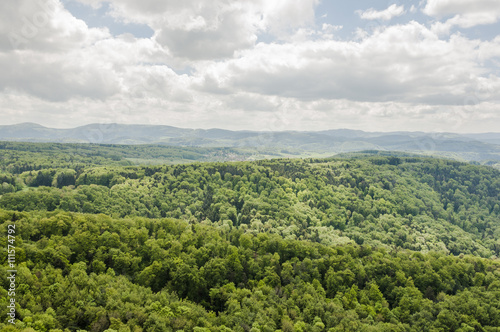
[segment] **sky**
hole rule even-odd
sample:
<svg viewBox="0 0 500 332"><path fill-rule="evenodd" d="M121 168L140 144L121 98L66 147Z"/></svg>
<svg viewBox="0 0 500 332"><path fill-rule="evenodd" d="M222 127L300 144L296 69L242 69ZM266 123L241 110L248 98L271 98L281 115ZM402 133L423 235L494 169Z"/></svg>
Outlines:
<svg viewBox="0 0 500 332"><path fill-rule="evenodd" d="M350 0L109 0L1 0L0 8L0 125L32 122L54 128L69 128L92 123L157 124L187 128L276 131L289 130L311 131L343 128L370 131L411 131L467 133L500 132L500 1L496 0Z"/></svg>

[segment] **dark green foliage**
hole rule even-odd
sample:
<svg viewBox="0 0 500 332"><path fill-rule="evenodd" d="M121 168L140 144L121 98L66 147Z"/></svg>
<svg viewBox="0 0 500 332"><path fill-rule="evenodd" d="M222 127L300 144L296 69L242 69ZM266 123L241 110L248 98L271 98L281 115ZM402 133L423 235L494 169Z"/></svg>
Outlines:
<svg viewBox="0 0 500 332"><path fill-rule="evenodd" d="M234 331L271 331L282 330L325 331L362 330L370 327L375 331L397 330L420 331L433 328L452 331L469 326L480 330L500 326L500 265L498 261L469 256L455 257L440 253L422 254L404 250L388 252L382 249L352 245L332 247L306 241L283 239L277 235L244 233L240 230L168 219L113 219L107 216L56 212L17 213L16 225L19 230L19 289L17 297L20 322L16 326L20 329L32 326L37 331L59 328L73 330L102 331L109 328L130 331L167 331L181 329L188 331L224 331L224 327ZM13 217L13 212L0 210L1 231L6 232L6 225ZM0 275L2 282L6 282L6 268L1 268ZM5 302L1 302L0 314L5 316Z"/></svg>
<svg viewBox="0 0 500 332"><path fill-rule="evenodd" d="M86 167L98 165L117 166L125 166L140 163L166 164L173 163L183 163L197 161L210 161L243 160L256 152L230 148L212 148L176 147L161 145L137 145L85 144L37 143L5 142L0 142L0 169L16 174L50 168L54 169L59 168L73 169L77 172Z"/></svg>
<svg viewBox="0 0 500 332"><path fill-rule="evenodd" d="M141 216L152 218L167 217L180 218L193 222L205 220L251 232L269 232L293 239L306 239L327 244L340 244L349 242L387 248L402 248L425 252L430 250L450 252L455 255L472 254L487 257L500 254L500 225L498 221L500 214L500 172L495 169L450 161L412 157L398 157L390 156L355 159L268 160L255 162L215 163L147 167L89 167L77 171L48 169L21 176L29 186L52 184L53 188L37 189L5 194L0 199L0 207L22 211L44 209L106 214L118 217Z"/></svg>
<svg viewBox="0 0 500 332"><path fill-rule="evenodd" d="M23 188L22 180L21 180L17 177L14 175L8 173L4 173L0 172L0 195L2 195L6 193L14 192Z"/></svg>
<svg viewBox="0 0 500 332"><path fill-rule="evenodd" d="M16 292L18 323L13 327L0 321L1 331L197 331L496 331L500 326L500 263L496 257L500 252L500 172L494 169L446 160L374 153L346 158L291 160L287 159L229 163L198 163L183 165L130 166L126 158L165 151L149 145L143 152L129 147L18 143L8 143L0 156L0 233L7 234L7 223L16 222L16 260L19 286ZM0 268L0 315L6 317L6 266ZM6 261L7 236L0 238L1 260ZM79 146L83 153L63 158L64 152Z"/></svg>

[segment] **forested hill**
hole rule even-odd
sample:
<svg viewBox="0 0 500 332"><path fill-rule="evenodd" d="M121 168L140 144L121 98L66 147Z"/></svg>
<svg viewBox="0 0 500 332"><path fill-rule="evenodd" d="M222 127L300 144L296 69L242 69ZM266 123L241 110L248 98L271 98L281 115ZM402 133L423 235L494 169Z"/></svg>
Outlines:
<svg viewBox="0 0 500 332"><path fill-rule="evenodd" d="M64 152L51 153L46 146L38 152L12 149L0 156L0 229L7 235L7 223L17 226L17 258L19 281L16 310L20 320L14 328L0 322L2 331L173 331L427 331L496 331L500 323L500 170L449 160L399 155L381 155L376 152L324 159L313 158L134 166L124 162L118 150L108 147L95 160L90 152L65 156ZM0 314L6 317L7 292L1 289ZM7 267L1 267L0 280L8 290ZM1 237L1 248L7 248L7 237ZM2 260L6 259L6 250L2 249Z"/></svg>
<svg viewBox="0 0 500 332"><path fill-rule="evenodd" d="M500 324L500 263L496 260L470 256L456 257L440 252L424 254L402 250L387 250L355 245L329 246L302 240L288 240L274 234L248 232L241 228L230 229L202 223L189 224L185 221L136 217L115 220L109 216L62 212L8 212L0 210L1 231L6 231L6 224L15 223L18 230L16 309L19 320L14 327L4 321L0 321L0 329L7 332L60 331L151 331L236 332L351 331L497 331ZM6 318L7 291L0 289L0 314ZM3 286L8 289L6 267L0 267L0 275Z"/></svg>
<svg viewBox="0 0 500 332"><path fill-rule="evenodd" d="M319 131L284 131L280 132L236 131L217 129L188 129L159 125L92 124L70 129L57 129L44 127L33 123L24 123L19 125L0 126L0 140L9 141L108 144L162 144L181 147L203 147L208 148L219 147L244 148L265 156L271 151L274 156L291 154L302 157L312 153L325 155L352 151L373 150L414 152L483 163L496 164L500 163L500 133L469 134L411 132L370 132L343 129Z"/></svg>
<svg viewBox="0 0 500 332"><path fill-rule="evenodd" d="M2 188L4 194L0 199L0 207L16 211L55 210L90 213L101 213L116 217L141 216L151 218L173 217L183 219L192 223L201 222L215 223L223 227L237 227L248 232L265 232L278 234L287 239L306 239L332 245L354 242L378 247L395 248L399 247L424 252L431 250L450 252L454 254L469 253L487 257L500 254L500 227L499 218L500 172L492 168L471 165L454 161L412 157L375 157L343 159L285 159L227 163L198 163L186 165L158 166L110 166L63 168L50 168L13 174L5 173ZM11 165L4 165L7 171ZM29 187L21 190L24 184Z"/></svg>

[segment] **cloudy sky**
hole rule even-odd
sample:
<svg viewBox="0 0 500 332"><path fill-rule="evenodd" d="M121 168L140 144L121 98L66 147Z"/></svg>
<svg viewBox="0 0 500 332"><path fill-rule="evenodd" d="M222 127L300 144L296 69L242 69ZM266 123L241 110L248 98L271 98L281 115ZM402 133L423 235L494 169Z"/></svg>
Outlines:
<svg viewBox="0 0 500 332"><path fill-rule="evenodd" d="M403 1L371 0L109 0L2 0L0 4L0 124L35 122L49 127L66 128L92 123L161 124L190 128L213 128L261 130L318 130L344 128L374 131L417 130L421 131L474 132L500 131L500 0L413 0Z"/></svg>

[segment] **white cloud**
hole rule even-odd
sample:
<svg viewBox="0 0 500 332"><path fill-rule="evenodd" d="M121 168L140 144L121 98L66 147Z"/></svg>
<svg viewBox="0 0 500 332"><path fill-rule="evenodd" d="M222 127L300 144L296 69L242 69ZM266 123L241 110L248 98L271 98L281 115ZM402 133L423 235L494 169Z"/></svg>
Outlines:
<svg viewBox="0 0 500 332"><path fill-rule="evenodd" d="M148 39L136 39L132 36L122 35L115 39L104 29L89 28L84 22L73 17L62 5L59 1L51 0L31 1L23 0L16 2L8 2L8 8L0 14L6 21L0 25L2 39L0 39L0 65L2 72L0 79L0 91L7 91L19 93L27 93L38 98L58 102L63 102L76 98L105 99L126 89L128 82L125 75L129 66L137 66L144 62L154 62L167 60L165 51L153 41ZM11 44L9 39L17 35L23 41L19 44Z"/></svg>
<svg viewBox="0 0 500 332"><path fill-rule="evenodd" d="M481 42L478 48L478 62L482 62L489 59L499 58L500 56L500 36L497 36L497 37L490 41L485 41Z"/></svg>
<svg viewBox="0 0 500 332"><path fill-rule="evenodd" d="M423 12L429 16L440 17L459 14L463 15L468 14L474 14L492 12L500 13L500 2L496 0L427 0L427 2Z"/></svg>
<svg viewBox="0 0 500 332"><path fill-rule="evenodd" d="M258 11L263 17L263 29L268 31L279 38L287 35L296 28L303 27L312 24L315 16L314 9L319 4L320 0L276 0L274 1L258 0L257 5L259 9Z"/></svg>
<svg viewBox="0 0 500 332"><path fill-rule="evenodd" d="M163 124L191 128L224 128L236 130L324 130L338 128L345 128L376 131L420 130L442 132L475 132L498 131L499 116L497 103L483 102L464 105L438 106L392 102L358 102L341 99L335 100L316 100L311 102L299 101L292 98L268 99L273 110L252 108L241 105L239 109L230 108L230 100L204 98L199 96L191 103L182 104L156 100L137 100L124 105L123 100L116 98L107 100L73 99L64 104L51 102L28 95L11 93L12 94L0 94L0 117L2 125L32 121L49 127L68 128L83 124L82 119L87 123ZM247 102L251 104L251 97L262 99L262 96L250 95ZM234 100L238 105L241 100ZM261 103L266 103L264 98Z"/></svg>
<svg viewBox="0 0 500 332"><path fill-rule="evenodd" d="M156 31L155 38L160 44L169 49L173 56L191 60L214 59L219 59L233 56L234 51L253 47L260 33L268 33L280 38L288 36L297 28L312 24L314 20L314 9L320 0L246 0L240 1L216 0L208 2L203 0L185 0L181 1L173 0L160 1L152 0L139 1L133 0L109 0L112 10L111 15L121 21L146 24ZM96 0L78 0L83 3L96 5Z"/></svg>
<svg viewBox="0 0 500 332"><path fill-rule="evenodd" d="M424 13L430 16L435 17L440 19L449 16L454 16L443 22L438 22L434 24L433 28L437 33L444 34L449 34L451 28L456 26L464 28L469 28L480 25L484 25L496 23L500 20L500 2L496 0L427 0L427 3L423 10Z"/></svg>
<svg viewBox="0 0 500 332"><path fill-rule="evenodd" d="M500 85L499 72L490 68L500 55L500 37L487 41L471 40L460 34L444 37L437 32L455 25L467 26L479 20L465 13L436 6L427 10L434 15L451 15L448 21L435 23L431 28L417 22L391 26L380 26L373 31L365 28L360 38L349 40L339 37L345 28L332 22L314 25L314 10L318 0L269 1L259 0L232 1L228 0L201 1L112 0L110 7L117 20L147 24L155 30L154 37L142 39L126 34L113 38L106 29L89 28L83 21L74 18L57 0L51 0L49 20L38 27L36 34L28 36L28 42L14 50L8 39L10 32L30 32L24 16L33 22L41 9L37 2L21 1L3 3L0 13L0 120L11 123L29 121L57 127L68 127L93 122L150 123L190 127L268 130L303 129L312 130L345 127L369 130L417 130L487 130L480 127L482 120L492 130L499 122L498 108ZM404 7L393 5L385 11L371 13L380 21L404 11ZM78 0L98 8L102 4L96 0ZM266 37L256 41L261 33Z"/></svg>
<svg viewBox="0 0 500 332"><path fill-rule="evenodd" d="M34 49L47 52L59 52L82 46L90 45L99 40L110 37L109 32L105 29L89 29L84 22L75 18L68 12L64 8L60 2L56 0L38 0L34 1L24 0L3 2L0 12L0 51L12 51L18 49Z"/></svg>
<svg viewBox="0 0 500 332"><path fill-rule="evenodd" d="M235 50L252 47L255 43L258 37L253 33L249 33L251 30L240 21L239 16L236 12L228 12L220 15L215 26L209 27L203 19L198 20L199 25L195 24L181 28L172 28L166 27L159 29L156 39L160 44L169 49L174 56L193 60L206 59L216 59L232 57Z"/></svg>
<svg viewBox="0 0 500 332"><path fill-rule="evenodd" d="M378 102L393 101L441 105L460 104L468 90L476 89L477 81L486 71L477 61L480 54L479 41L471 41L458 35L454 36L448 41L441 40L435 33L417 22L412 22L406 25L388 27L358 42L330 40L307 41L299 43L273 44L260 44L251 50L239 52L239 58L212 64L198 71L206 73L198 81L198 86L207 91L225 94L243 91L266 95L287 97L307 101L318 99L348 99L354 101ZM488 52L492 54L500 49L497 44L490 43Z"/></svg>
<svg viewBox="0 0 500 332"><path fill-rule="evenodd" d="M326 33L333 33L342 29L343 29L343 26L341 25L333 25L325 23L323 23L322 26L322 31Z"/></svg>
<svg viewBox="0 0 500 332"><path fill-rule="evenodd" d="M403 15L405 12L404 5L399 6L395 4L393 4L386 9L382 11L378 11L372 8L365 11L357 11L358 15L363 19L370 20L379 20L388 21L395 17Z"/></svg>
<svg viewBox="0 0 500 332"><path fill-rule="evenodd" d="M120 88L120 83L107 64L99 60L99 56L93 56L88 52L96 43L111 37L106 29L91 29L82 21L75 18L68 12L64 8L60 2L55 0L39 0L35 1L22 0L14 2L8 1L0 12L0 61L2 72L0 79L0 91L16 91L25 92L48 100L59 101L65 101L74 96L85 96L91 98L104 98L118 92Z"/></svg>
<svg viewBox="0 0 500 332"><path fill-rule="evenodd" d="M30 51L21 51L0 57L0 67L4 68L0 80L0 90L11 89L25 92L51 101L65 101L74 96L84 96L97 99L104 98L118 92L120 88L119 82L113 73L102 64L89 63L82 57L72 53L68 59L68 55L44 55Z"/></svg>

